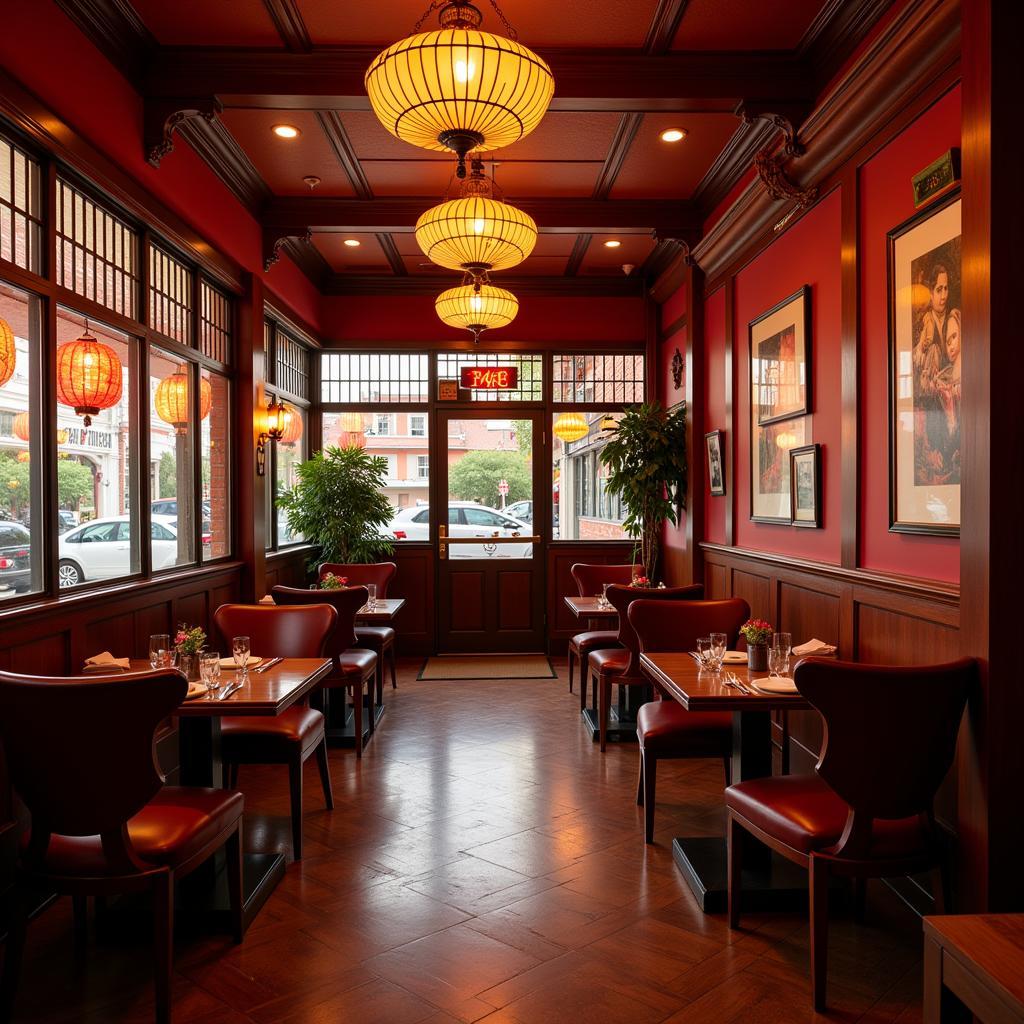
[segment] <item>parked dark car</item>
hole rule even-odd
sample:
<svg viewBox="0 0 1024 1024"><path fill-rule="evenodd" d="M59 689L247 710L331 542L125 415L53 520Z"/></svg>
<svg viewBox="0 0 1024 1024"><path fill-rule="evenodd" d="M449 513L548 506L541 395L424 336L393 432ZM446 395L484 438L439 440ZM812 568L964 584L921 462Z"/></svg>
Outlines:
<svg viewBox="0 0 1024 1024"><path fill-rule="evenodd" d="M77 525L78 525L73 513L69 510L59 509L58 513L59 533L62 534Z"/></svg>
<svg viewBox="0 0 1024 1024"><path fill-rule="evenodd" d="M29 529L20 523L12 521L0 521L0 596L6 591L17 593L27 592L31 587L31 535Z"/></svg>

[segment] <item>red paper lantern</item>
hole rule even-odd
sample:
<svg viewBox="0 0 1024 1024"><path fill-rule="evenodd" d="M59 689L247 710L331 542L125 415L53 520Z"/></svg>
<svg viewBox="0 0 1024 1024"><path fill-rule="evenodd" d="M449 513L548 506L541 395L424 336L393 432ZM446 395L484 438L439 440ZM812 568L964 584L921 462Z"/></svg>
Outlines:
<svg viewBox="0 0 1024 1024"><path fill-rule="evenodd" d="M285 405L284 422L283 431L277 443L291 446L301 439L303 432L303 424L301 414L290 405Z"/></svg>
<svg viewBox="0 0 1024 1024"><path fill-rule="evenodd" d="M16 351L13 331L6 320L0 319L0 387L4 387L14 374L16 365Z"/></svg>
<svg viewBox="0 0 1024 1024"><path fill-rule="evenodd" d="M30 418L28 412L22 412L14 417L12 429L14 436L26 442L30 440Z"/></svg>
<svg viewBox="0 0 1024 1024"><path fill-rule="evenodd" d="M87 331L78 340L62 345L57 353L57 389L59 402L74 409L76 414L84 416L84 426L91 426L92 416L117 404L122 396L122 366L119 358L113 348L99 342Z"/></svg>
<svg viewBox="0 0 1024 1024"><path fill-rule="evenodd" d="M154 401L156 411L161 420L173 426L178 434L187 434L190 411L189 372L186 364L182 364L175 373L161 381L156 390ZM212 389L209 379L200 378L200 420L205 419L209 413L212 402Z"/></svg>

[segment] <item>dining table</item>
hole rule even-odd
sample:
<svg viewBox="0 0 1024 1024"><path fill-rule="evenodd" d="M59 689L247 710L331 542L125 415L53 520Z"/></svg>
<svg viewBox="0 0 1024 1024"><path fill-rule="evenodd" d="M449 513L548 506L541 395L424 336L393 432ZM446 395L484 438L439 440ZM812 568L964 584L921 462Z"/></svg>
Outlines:
<svg viewBox="0 0 1024 1024"><path fill-rule="evenodd" d="M659 687L688 711L732 713L732 743L731 770L733 783L772 775L772 711L810 710L811 704L798 693L763 693L754 686L769 679L769 672L750 671L746 664L726 664L719 673L701 667L696 656L689 652L642 652L640 669ZM753 910L780 911L799 909L807 902L807 872L753 841L745 845L743 871L743 904ZM727 909L727 848L725 836L681 836L672 840L673 857L703 911L719 914ZM734 676L744 689L729 684Z"/></svg>
<svg viewBox="0 0 1024 1024"><path fill-rule="evenodd" d="M242 685L223 700L201 696L185 700L177 709L179 744L179 783L186 786L218 787L222 785L221 738L220 720L223 716L268 717L278 715L309 695L331 671L332 660L321 658L285 658L277 662L269 658L250 668L245 677L235 669L221 671L221 693L238 681ZM285 873L285 856L278 852L243 851L243 926L248 926ZM226 874L222 853L211 859L216 861L207 872L201 869L183 881L183 896L190 911L215 918L225 927L229 926ZM149 661L132 659L131 671L149 671Z"/></svg>

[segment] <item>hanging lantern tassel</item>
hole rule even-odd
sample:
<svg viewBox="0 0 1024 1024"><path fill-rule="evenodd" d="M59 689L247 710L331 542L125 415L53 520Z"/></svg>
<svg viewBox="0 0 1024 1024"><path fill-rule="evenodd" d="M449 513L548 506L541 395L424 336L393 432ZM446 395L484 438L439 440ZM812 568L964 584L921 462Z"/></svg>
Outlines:
<svg viewBox="0 0 1024 1024"><path fill-rule="evenodd" d="M115 351L107 345L98 342L87 330L77 341L63 344L57 352L57 393L59 402L74 409L75 413L84 417L84 426L91 427L91 417L119 403L122 393L122 365Z"/></svg>

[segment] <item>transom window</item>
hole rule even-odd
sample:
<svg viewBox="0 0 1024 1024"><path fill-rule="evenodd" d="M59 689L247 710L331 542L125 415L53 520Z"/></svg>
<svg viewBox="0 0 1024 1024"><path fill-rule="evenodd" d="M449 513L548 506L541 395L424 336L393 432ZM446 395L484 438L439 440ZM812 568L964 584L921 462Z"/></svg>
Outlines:
<svg viewBox="0 0 1024 1024"><path fill-rule="evenodd" d="M465 352L451 352L437 354L437 375L439 380L461 380L461 369L471 367L499 367L512 366L518 369L517 389L506 391L471 390L470 397L471 401L488 402L510 402L541 401L543 397L543 356L538 354L516 354Z"/></svg>
<svg viewBox="0 0 1024 1024"><path fill-rule="evenodd" d="M588 354L555 354L553 361L553 399L554 403L579 404L599 403L613 405L638 403L643 401L645 384L644 358L642 354L613 354L592 353Z"/></svg>
<svg viewBox="0 0 1024 1024"><path fill-rule="evenodd" d="M33 272L39 271L42 230L41 170L39 163L7 139L0 137L0 258Z"/></svg>
<svg viewBox="0 0 1024 1024"><path fill-rule="evenodd" d="M383 403L388 404L406 404L427 403L429 395L429 357L422 353L330 353L321 354L321 398L324 403L349 404Z"/></svg>

